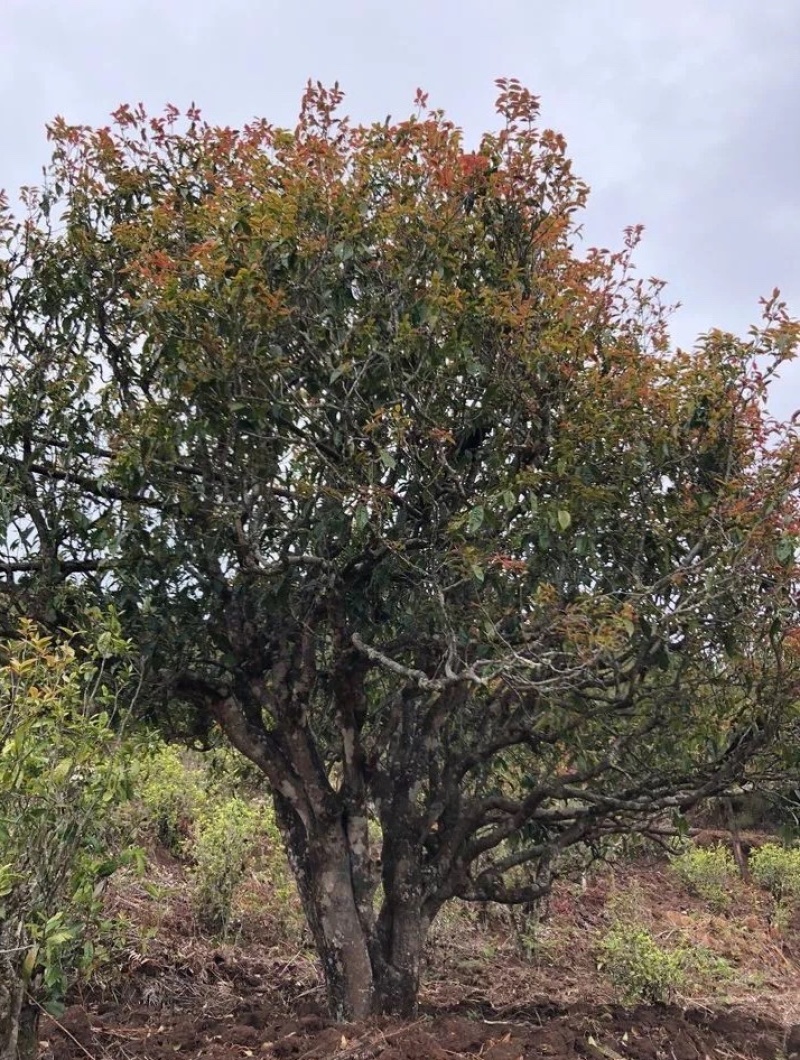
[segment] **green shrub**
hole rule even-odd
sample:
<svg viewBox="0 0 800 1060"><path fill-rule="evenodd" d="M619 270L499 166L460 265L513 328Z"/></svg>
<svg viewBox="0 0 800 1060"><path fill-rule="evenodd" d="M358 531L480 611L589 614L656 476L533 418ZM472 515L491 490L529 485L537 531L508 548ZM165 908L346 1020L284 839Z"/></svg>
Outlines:
<svg viewBox="0 0 800 1060"><path fill-rule="evenodd" d="M607 974L615 990L624 1004L633 1004L638 1002L659 1003L667 1002L684 981L685 955L683 951L669 951L660 946L645 928L634 925L614 925L600 942L600 966Z"/></svg>
<svg viewBox="0 0 800 1060"><path fill-rule="evenodd" d="M133 678L125 660L129 646L121 639L114 614L91 614L96 640L92 648L75 648L39 635L33 623L24 622L19 640L0 647L0 965L0 1056L30 1053L35 1046L36 1004L57 1012L68 985L92 965L105 928L100 897L103 882L122 860L112 852L111 812L115 804L129 797L134 763L131 747L118 736L118 706Z"/></svg>
<svg viewBox="0 0 800 1060"><path fill-rule="evenodd" d="M199 923L210 932L225 934L229 928L234 894L249 870L257 868L261 879L268 882L281 916L291 928L297 919L297 893L271 803L263 798L264 778L237 753L227 748L216 748L209 754L198 755L181 748L156 742L149 750L144 767L145 779L140 788L137 827L156 839L175 854L193 862L193 906Z"/></svg>
<svg viewBox="0 0 800 1060"><path fill-rule="evenodd" d="M197 770L187 765L184 752L171 745L157 744L148 756L145 765L146 776L139 793L146 817L146 824L152 830L159 842L174 854L179 855L184 852L184 845L191 836L194 821L203 810L206 800L202 774Z"/></svg>
<svg viewBox="0 0 800 1060"><path fill-rule="evenodd" d="M683 957L685 970L692 973L692 979L698 979L704 983L718 984L731 981L736 973L735 968L728 959L717 954L712 950L701 944L687 946L679 951Z"/></svg>
<svg viewBox="0 0 800 1060"><path fill-rule="evenodd" d="M195 858L194 881L194 908L199 921L206 929L223 934L227 932L230 922L235 891L243 879L252 855L260 823L259 813L237 796L216 804L207 806L197 824L193 853Z"/></svg>
<svg viewBox="0 0 800 1060"><path fill-rule="evenodd" d="M263 773L251 762L241 754L226 744L211 748L209 752L203 754L204 787L209 795L238 796L242 797L246 794L250 797L258 798L264 794L266 782Z"/></svg>
<svg viewBox="0 0 800 1060"><path fill-rule="evenodd" d="M777 900L791 902L800 900L800 849L785 847L770 843L756 850L750 856L749 865L753 880L760 886L772 893Z"/></svg>
<svg viewBox="0 0 800 1060"><path fill-rule="evenodd" d="M672 868L689 890L719 909L725 909L730 901L730 891L737 875L736 864L731 854L724 846L716 845L708 848L694 847L672 860Z"/></svg>

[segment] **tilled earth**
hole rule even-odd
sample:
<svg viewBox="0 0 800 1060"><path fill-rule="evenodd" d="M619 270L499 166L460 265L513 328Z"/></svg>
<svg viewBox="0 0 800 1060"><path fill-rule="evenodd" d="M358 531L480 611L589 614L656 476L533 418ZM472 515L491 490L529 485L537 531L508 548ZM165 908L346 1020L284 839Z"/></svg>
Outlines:
<svg viewBox="0 0 800 1060"><path fill-rule="evenodd" d="M768 1060L790 1055L800 1047L777 1022L735 1011L722 1012L649 1006L628 1010L615 1006L535 1006L503 1014L454 1009L425 1011L417 1020L402 1022L380 1019L357 1025L335 1025L318 1013L280 1015L269 1001L238 1003L230 1013L212 1016L200 1010L165 1013L142 1007L110 1007L101 1012L88 1012L78 1005L66 1010L58 1025L44 1025L43 1055L58 1060L105 1057L173 1060L177 1056L222 1060L245 1057L302 1059L331 1058L358 1060L444 1060L479 1057L485 1060L517 1060L527 1058L606 1060L703 1060L707 1058L743 1056Z"/></svg>
<svg viewBox="0 0 800 1060"><path fill-rule="evenodd" d="M625 892L635 897L636 914L663 943L686 937L702 951L727 962L728 978L697 979L671 1004L626 1008L614 1002L614 991L597 964L597 942L613 916L613 896L620 891L613 874L598 877L585 887L563 886L554 894L546 920L535 927L456 908L432 933L418 1017L413 1020L375 1019L356 1025L337 1025L326 1016L319 976L303 935L286 933L286 913L265 894L251 893L237 943L223 946L204 937L192 919L183 871L169 864L158 869L158 898L130 880L115 897L115 908L132 924L132 945L108 982L93 982L92 993L77 994L59 1019L41 1019L41 1060L172 1060L182 1057L210 1060L278 1060L457 1060L464 1057L491 1060L800 1060L800 923L795 919L775 932L772 904L743 883L724 913L715 912L683 890L662 862L626 866ZM135 938L148 930L150 940L140 949Z"/></svg>

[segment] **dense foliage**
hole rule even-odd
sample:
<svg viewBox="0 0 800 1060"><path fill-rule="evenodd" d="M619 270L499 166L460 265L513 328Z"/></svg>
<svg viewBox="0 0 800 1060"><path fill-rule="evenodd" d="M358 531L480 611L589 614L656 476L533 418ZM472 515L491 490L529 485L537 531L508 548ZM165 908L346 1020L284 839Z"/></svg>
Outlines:
<svg viewBox="0 0 800 1060"><path fill-rule="evenodd" d="M54 643L25 621L18 639L3 645L0 660L0 950L0 1059L9 1060L36 1054L35 1023L41 1006L57 1007L79 968L90 966L96 954L91 929L103 915L99 900L103 883L125 852L111 827L110 814L115 804L129 795L132 762L121 743L120 696L133 681L125 645L113 615L95 614L95 650Z"/></svg>
<svg viewBox="0 0 800 1060"><path fill-rule="evenodd" d="M765 403L773 373L797 350L798 330L775 293L747 340L712 331L690 352L670 348L659 282L637 279L632 258L639 232L630 230L621 253L575 249L587 188L572 172L562 137L537 125L537 100L515 82L503 82L498 104L501 126L470 153L459 130L420 96L414 117L362 127L340 116L340 92L309 87L294 131L257 122L239 131L210 127L194 111L149 119L141 109L119 108L112 129L52 124L54 152L44 188L28 191L26 216L3 215L0 452L3 492L5 605L56 627L89 601L114 603L148 667L143 697L152 717L203 742L215 725L268 779L336 1012L413 1008L424 934L442 904L453 896L512 903L534 899L548 888L567 848L590 859L608 835L659 828L703 796L726 788L778 730L796 698L797 433L770 420Z"/></svg>

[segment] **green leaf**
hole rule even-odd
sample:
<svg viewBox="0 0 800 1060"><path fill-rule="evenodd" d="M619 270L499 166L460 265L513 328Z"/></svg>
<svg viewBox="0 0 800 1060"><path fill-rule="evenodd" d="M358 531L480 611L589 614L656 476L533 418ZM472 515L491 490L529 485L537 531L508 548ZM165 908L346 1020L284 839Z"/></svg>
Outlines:
<svg viewBox="0 0 800 1060"><path fill-rule="evenodd" d="M481 504L473 508L470 513L467 526L468 533L473 534L477 533L484 521L485 515L485 509Z"/></svg>
<svg viewBox="0 0 800 1060"><path fill-rule="evenodd" d="M39 949L38 945L33 945L27 952L22 963L21 970L22 978L25 983L29 983L37 963Z"/></svg>
<svg viewBox="0 0 800 1060"><path fill-rule="evenodd" d="M557 514L558 524L563 531L567 530L571 524L572 520L570 512L565 509L560 509Z"/></svg>
<svg viewBox="0 0 800 1060"><path fill-rule="evenodd" d="M48 947L59 947L74 939L75 935L74 931L68 928L62 928L46 937Z"/></svg>
<svg viewBox="0 0 800 1060"><path fill-rule="evenodd" d="M363 530L369 523L369 512L367 507L362 504L358 504L355 510L353 521L354 528L359 532Z"/></svg>
<svg viewBox="0 0 800 1060"><path fill-rule="evenodd" d="M387 469L392 470L396 468L396 461L393 455L388 450L381 448L379 451L380 460Z"/></svg>
<svg viewBox="0 0 800 1060"><path fill-rule="evenodd" d="M55 783L61 783L69 776L73 768L73 764L72 759L66 758L59 761L51 773L52 779Z"/></svg>
<svg viewBox="0 0 800 1060"><path fill-rule="evenodd" d="M789 537L782 537L777 543L775 551L779 563L786 564L794 558L796 548L794 539Z"/></svg>

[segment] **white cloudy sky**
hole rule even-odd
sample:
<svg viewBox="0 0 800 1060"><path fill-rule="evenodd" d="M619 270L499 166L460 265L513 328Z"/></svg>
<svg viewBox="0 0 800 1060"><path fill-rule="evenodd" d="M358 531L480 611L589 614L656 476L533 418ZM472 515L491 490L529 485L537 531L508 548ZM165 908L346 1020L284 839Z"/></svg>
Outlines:
<svg viewBox="0 0 800 1060"><path fill-rule="evenodd" d="M291 123L306 79L339 80L348 93L347 112L364 121L408 114L418 85L474 138L493 121L494 78L514 75L542 97L544 120L567 136L577 169L594 190L585 222L588 241L617 246L625 224L643 222L647 234L638 258L642 272L669 279L672 298L684 303L672 330L683 345L710 325L743 332L758 317L758 298L779 285L795 313L800 313L800 165L800 0L293 0L0 0L0 188L35 182L47 153L43 124L58 113L75 122L100 123L119 103L143 101L151 108L197 101L210 121L235 125L255 116ZM787 369L771 406L782 416L800 407L800 362Z"/></svg>

